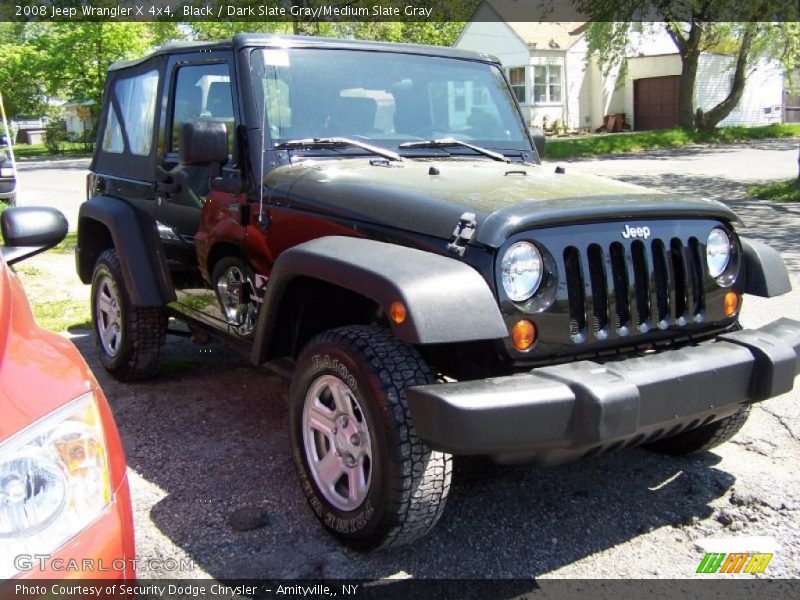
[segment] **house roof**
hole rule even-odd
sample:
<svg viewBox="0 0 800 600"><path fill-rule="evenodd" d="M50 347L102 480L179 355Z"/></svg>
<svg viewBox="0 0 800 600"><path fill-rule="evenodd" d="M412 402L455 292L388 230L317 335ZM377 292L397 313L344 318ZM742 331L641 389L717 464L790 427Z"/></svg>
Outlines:
<svg viewBox="0 0 800 600"><path fill-rule="evenodd" d="M516 34L523 42L536 49L558 49L565 50L571 47L582 38L586 29L588 22L562 21L548 20L559 15L544 11L539 3L533 2L524 4L518 0L484 0L497 14Z"/></svg>

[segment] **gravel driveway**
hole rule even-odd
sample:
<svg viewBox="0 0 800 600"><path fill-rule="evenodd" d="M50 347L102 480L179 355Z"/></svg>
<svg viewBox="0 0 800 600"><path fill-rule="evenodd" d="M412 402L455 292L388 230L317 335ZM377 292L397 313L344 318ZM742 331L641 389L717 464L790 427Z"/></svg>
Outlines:
<svg viewBox="0 0 800 600"><path fill-rule="evenodd" d="M692 577L702 556L694 542L704 538L725 535L772 535L781 543L765 576L797 578L800 574L800 489L795 472L800 461L798 390L758 406L738 438L714 451L689 458L661 457L637 448L556 468L497 467L475 459L457 460L454 484L445 514L433 533L413 547L366 555L349 552L335 543L312 518L297 483L289 450L287 427L287 385L280 379L259 371L219 346L194 346L180 338L169 337L164 368L159 380L132 385L117 384L100 367L86 333L73 338L101 380L118 422L128 457L135 509L138 552L141 558L191 558L196 568L176 574L188 577L495 577ZM650 152L631 156L570 162L566 168L605 174L667 190L699 192L732 204L746 220L745 232L779 247L790 266L796 290L800 290L800 206L783 206L744 199L743 185L756 180L791 177L796 170L797 140L722 147ZM800 320L800 292L770 301L747 297L742 322L749 328L784 315ZM159 572L141 572L140 577L164 576Z"/></svg>

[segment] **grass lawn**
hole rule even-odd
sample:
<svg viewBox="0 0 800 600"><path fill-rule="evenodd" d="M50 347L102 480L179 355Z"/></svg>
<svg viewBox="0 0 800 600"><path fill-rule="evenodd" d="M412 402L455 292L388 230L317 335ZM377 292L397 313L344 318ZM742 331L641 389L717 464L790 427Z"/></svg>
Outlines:
<svg viewBox="0 0 800 600"><path fill-rule="evenodd" d="M21 144L13 146L14 154L16 159L39 158L54 158L52 154L44 144ZM85 145L82 143L66 142L64 153L57 156L70 157L87 157L92 155L91 151L87 151Z"/></svg>
<svg viewBox="0 0 800 600"><path fill-rule="evenodd" d="M762 127L727 127L708 133L679 128L664 130L593 135L572 139L548 139L546 145L545 158L555 159L600 154L621 153L660 148L675 148L697 143L730 143L754 140L800 136L800 124L776 124Z"/></svg>
<svg viewBox="0 0 800 600"><path fill-rule="evenodd" d="M49 330L59 332L80 328L87 328L91 326L90 313L90 288L82 283L77 277L73 253L67 250L68 245L63 242L58 247L28 259L15 265L15 269L25 288L35 319L40 326Z"/></svg>
<svg viewBox="0 0 800 600"><path fill-rule="evenodd" d="M47 251L16 264L14 268L25 288L35 319L40 326L52 331L60 332L80 328L91 327L89 287L80 282L75 271L74 253L77 237L76 232L70 232L58 245ZM6 203L0 202L0 213L6 207ZM0 234L0 244L4 243Z"/></svg>
<svg viewBox="0 0 800 600"><path fill-rule="evenodd" d="M797 179L788 180L752 186L747 189L748 196L755 197L782 202L800 202L800 189L797 188Z"/></svg>

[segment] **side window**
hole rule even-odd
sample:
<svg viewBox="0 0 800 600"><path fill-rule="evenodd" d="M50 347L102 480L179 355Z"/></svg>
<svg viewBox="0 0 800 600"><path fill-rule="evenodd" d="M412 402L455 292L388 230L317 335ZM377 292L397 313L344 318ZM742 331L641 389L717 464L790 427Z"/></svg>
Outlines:
<svg viewBox="0 0 800 600"><path fill-rule="evenodd" d="M104 131L102 146L103 151L118 154L122 153L124 148L120 124L115 111L113 105L108 108L107 119Z"/></svg>
<svg viewBox="0 0 800 600"><path fill-rule="evenodd" d="M173 152L179 151L179 132L182 124L202 120L226 123L229 139L233 132L234 118L229 69L227 64L220 63L180 67L177 72L173 102L171 148Z"/></svg>
<svg viewBox="0 0 800 600"><path fill-rule="evenodd" d="M114 84L114 94L119 104L121 115L117 115L115 110L111 107L104 137L103 149L112 152L121 152L121 142L120 119L124 125L130 152L138 156L148 156L151 150L154 124L158 81L158 70L153 70L137 76L120 79ZM108 142L108 150L105 143Z"/></svg>

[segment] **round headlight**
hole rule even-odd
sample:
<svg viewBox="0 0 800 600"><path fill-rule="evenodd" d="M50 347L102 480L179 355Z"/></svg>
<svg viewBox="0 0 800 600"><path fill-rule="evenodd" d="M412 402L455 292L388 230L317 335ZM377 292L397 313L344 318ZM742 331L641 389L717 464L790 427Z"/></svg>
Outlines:
<svg viewBox="0 0 800 600"><path fill-rule="evenodd" d="M719 228L715 228L710 231L707 241L706 248L707 267L712 278L718 278L725 270L730 262L731 252L731 244L730 239L725 231Z"/></svg>
<svg viewBox="0 0 800 600"><path fill-rule="evenodd" d="M543 274L543 261L540 253L534 245L528 242L518 242L511 245L506 251L501 262L501 276L504 289L510 299L517 302L525 301L535 293L541 283Z"/></svg>

